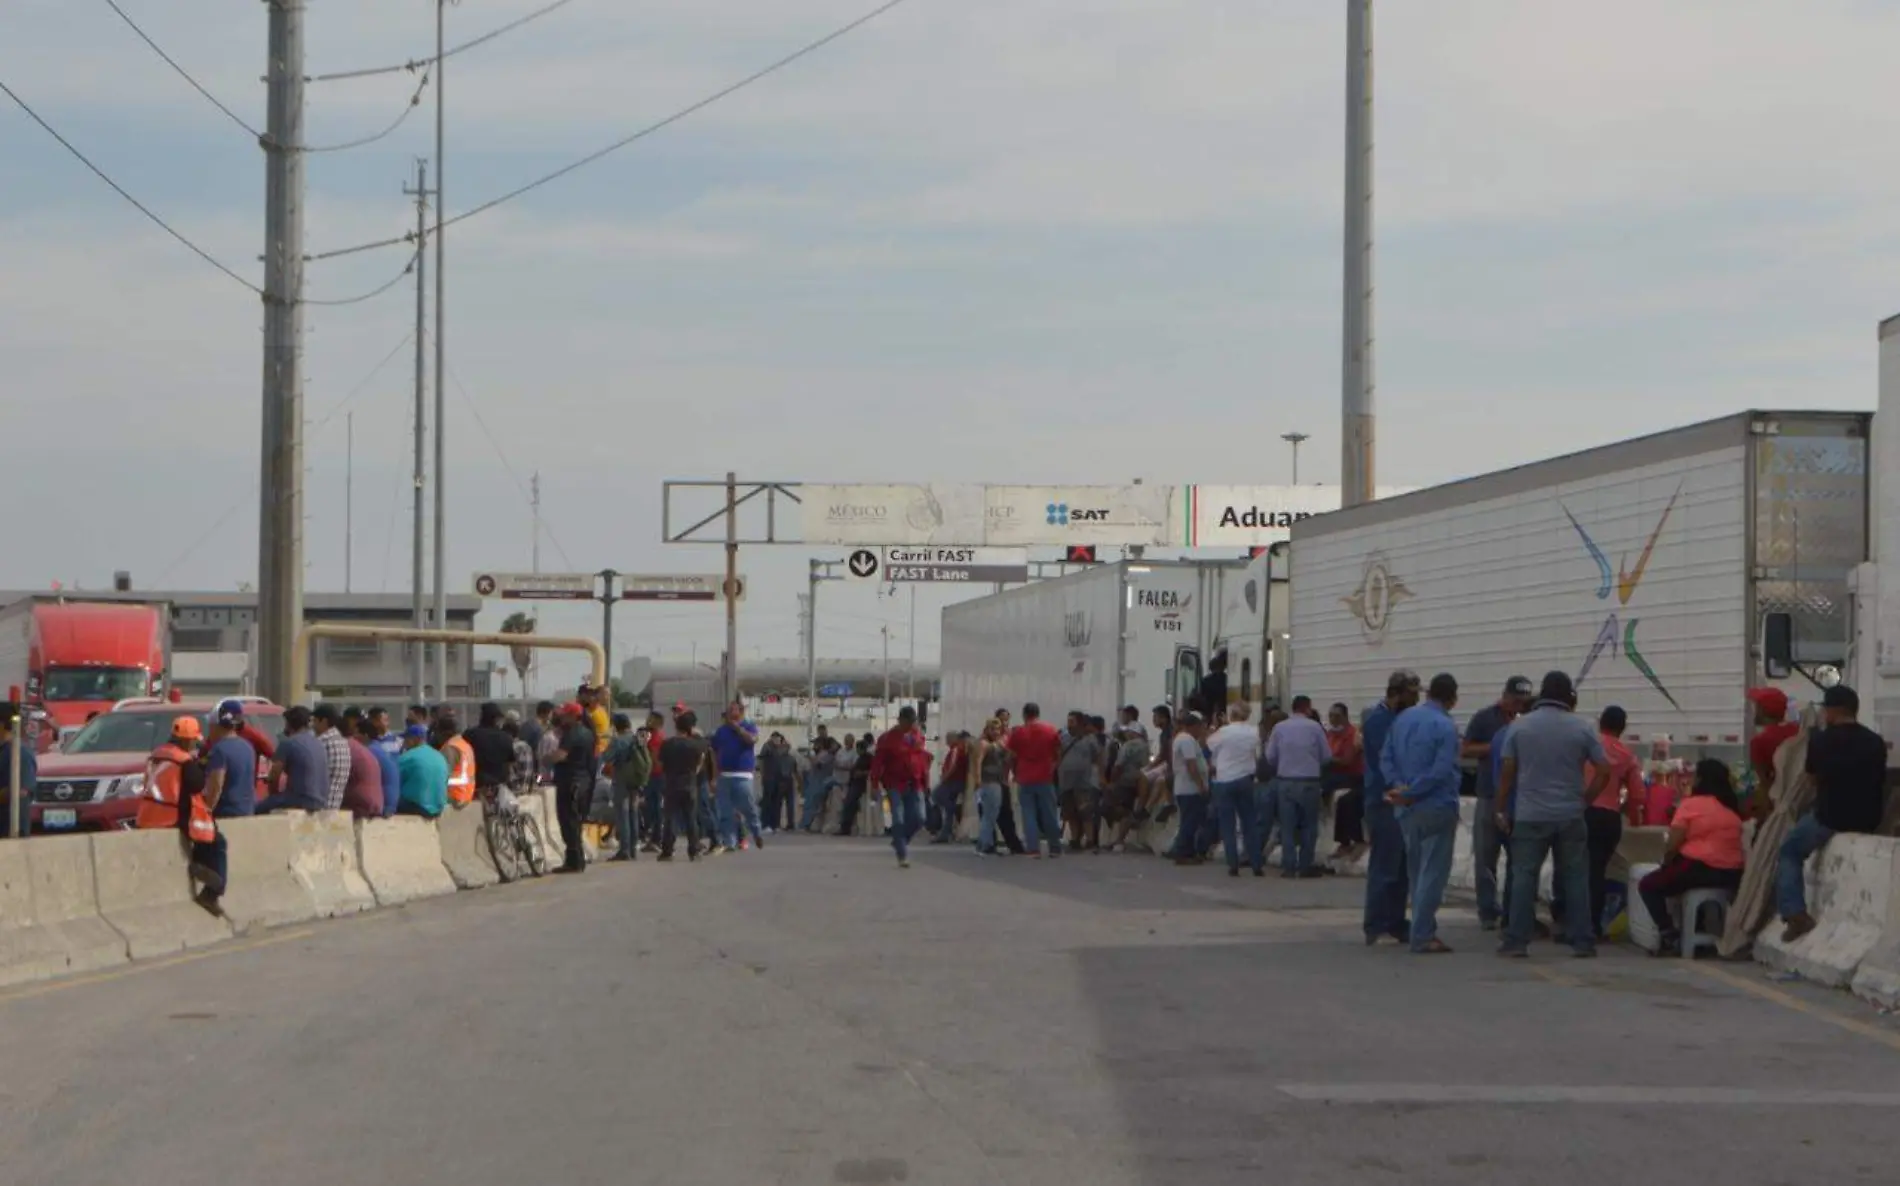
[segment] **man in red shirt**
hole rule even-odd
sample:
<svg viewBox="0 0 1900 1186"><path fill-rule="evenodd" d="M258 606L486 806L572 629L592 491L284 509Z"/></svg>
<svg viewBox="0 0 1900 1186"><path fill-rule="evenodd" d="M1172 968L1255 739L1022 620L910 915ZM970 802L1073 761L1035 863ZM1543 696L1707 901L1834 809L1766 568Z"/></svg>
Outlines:
<svg viewBox="0 0 1900 1186"><path fill-rule="evenodd" d="M1027 849L1032 857L1041 857L1041 838L1047 836L1051 860L1060 856L1062 834L1055 789L1056 769L1060 754L1060 740L1055 728L1042 720L1039 705L1032 702L1023 707L1023 724L1009 732L1006 747L1014 758L1014 772L1021 808L1022 828Z"/></svg>
<svg viewBox="0 0 1900 1186"><path fill-rule="evenodd" d="M1789 705L1787 695L1779 689L1763 687L1748 690L1747 697L1755 709L1754 722L1761 729L1751 739L1749 745L1750 764L1757 778L1756 790L1749 803L1749 814L1758 819L1765 818L1772 805L1772 794L1775 789L1774 757L1781 745L1799 733L1799 723L1786 721Z"/></svg>
<svg viewBox="0 0 1900 1186"><path fill-rule="evenodd" d="M935 793L936 804L941 814L940 826L932 841L933 845L954 841L956 827L960 814L961 796L968 778L969 760L969 734L958 731L947 737L948 747L944 760L942 778Z"/></svg>
<svg viewBox="0 0 1900 1186"><path fill-rule="evenodd" d="M913 706L905 706L899 713L898 724L879 737L872 756L869 774L870 793L888 792L892 806L892 844L901 868L908 868L908 842L923 825L923 793L928 781L930 758Z"/></svg>

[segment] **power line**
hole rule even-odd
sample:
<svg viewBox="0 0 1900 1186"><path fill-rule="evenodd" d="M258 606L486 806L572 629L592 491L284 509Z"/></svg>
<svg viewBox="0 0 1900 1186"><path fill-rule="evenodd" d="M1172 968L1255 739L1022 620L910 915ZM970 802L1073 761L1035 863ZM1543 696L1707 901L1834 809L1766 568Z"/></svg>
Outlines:
<svg viewBox="0 0 1900 1186"><path fill-rule="evenodd" d="M327 307L336 307L352 305L364 302L379 296L393 288L413 272L420 255L419 249L416 254L412 255L401 271L389 280L371 291L353 297L330 299L305 299L299 303L307 305Z"/></svg>
<svg viewBox="0 0 1900 1186"><path fill-rule="evenodd" d="M419 106L423 93L430 81L430 75L424 71L416 88L396 119L380 131L358 139L331 145L304 147L303 152L312 154L344 151L365 146L387 138L401 127Z"/></svg>
<svg viewBox="0 0 1900 1186"><path fill-rule="evenodd" d="M835 42L901 5L908 0L886 0L876 8L726 87L560 169L437 224L437 230L452 226L514 200L652 135L776 73ZM414 232L403 235L342 249L306 256L306 260L314 262L414 241Z"/></svg>
<svg viewBox="0 0 1900 1186"><path fill-rule="evenodd" d="M104 0L108 6L150 49L188 84L225 116L255 139L262 139L262 134L198 82L196 78L161 48L115 0Z"/></svg>
<svg viewBox="0 0 1900 1186"><path fill-rule="evenodd" d="M447 370L447 375L451 379L503 467L517 486L525 502L532 502L532 496L507 457L495 434L491 431L465 386L452 370ZM573 563L546 520L541 518L539 525L569 568L574 568Z"/></svg>
<svg viewBox="0 0 1900 1186"><path fill-rule="evenodd" d="M413 72L477 47L564 7L574 0L554 0L542 8L469 41L446 50L441 55L411 60L396 65L311 76L305 80L312 83L355 79L404 72Z"/></svg>
<svg viewBox="0 0 1900 1186"><path fill-rule="evenodd" d="M262 289L244 278L174 228L110 177L53 127L4 82L0 80L0 92L6 96L79 162L158 227L201 259L254 294L263 295Z"/></svg>
<svg viewBox="0 0 1900 1186"><path fill-rule="evenodd" d="M310 432L318 432L345 410L375 379L414 339L413 330L408 333L332 408L311 424Z"/></svg>

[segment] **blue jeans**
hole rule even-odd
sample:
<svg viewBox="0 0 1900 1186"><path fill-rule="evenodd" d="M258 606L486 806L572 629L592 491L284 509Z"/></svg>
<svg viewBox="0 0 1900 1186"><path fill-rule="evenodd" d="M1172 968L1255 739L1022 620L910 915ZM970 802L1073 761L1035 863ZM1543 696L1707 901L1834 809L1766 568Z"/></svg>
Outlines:
<svg viewBox="0 0 1900 1186"><path fill-rule="evenodd" d="M712 788L706 780L702 779L696 784L695 797L695 810L701 837L710 844L715 843L718 832L715 805L715 796Z"/></svg>
<svg viewBox="0 0 1900 1186"><path fill-rule="evenodd" d="M827 776L813 774L806 779L803 797L803 811L799 823L801 829L809 831L818 826L822 817L831 786Z"/></svg>
<svg viewBox="0 0 1900 1186"><path fill-rule="evenodd" d="M1410 936L1405 912L1408 884L1405 845L1393 808L1384 798L1384 790L1368 786L1365 800L1365 827L1370 843L1363 928L1369 939L1385 935L1405 938Z"/></svg>
<svg viewBox="0 0 1900 1186"><path fill-rule="evenodd" d="M753 776L721 775L718 780L717 807L717 821L719 841L724 847L733 848L748 832L755 841L761 839L761 822L755 793Z"/></svg>
<svg viewBox="0 0 1900 1186"><path fill-rule="evenodd" d="M934 793L934 799L942 815L941 825L937 833L938 838L945 843L954 839L956 826L959 820L960 797L965 784L960 782L946 782L939 786Z"/></svg>
<svg viewBox="0 0 1900 1186"><path fill-rule="evenodd" d="M612 788L612 797L617 843L617 856L622 859L633 859L637 850L635 815L635 794L642 793L616 780Z"/></svg>
<svg viewBox="0 0 1900 1186"><path fill-rule="evenodd" d="M1436 936L1436 916L1443 899L1452 869L1455 839L1459 823L1459 812L1455 805L1410 807L1399 819L1410 877L1412 917L1410 937L1412 951L1422 951Z"/></svg>
<svg viewBox="0 0 1900 1186"><path fill-rule="evenodd" d="M1196 839L1203 823L1209 815L1208 795L1203 793L1181 794L1177 792L1175 800L1180 816L1177 840L1169 855L1177 859L1202 856Z"/></svg>
<svg viewBox="0 0 1900 1186"><path fill-rule="evenodd" d="M995 848L996 829L1002 798L1002 789L999 784L989 783L978 788L979 829L976 844L977 849L982 852L990 852Z"/></svg>
<svg viewBox="0 0 1900 1186"><path fill-rule="evenodd" d="M1218 826L1228 868L1236 872L1240 868L1242 844L1246 845L1250 865L1257 869L1262 867L1263 859L1258 845L1255 809L1254 784L1251 777L1223 782L1214 782L1211 786L1212 807Z"/></svg>
<svg viewBox="0 0 1900 1186"><path fill-rule="evenodd" d="M917 789L889 791L892 815L891 839L893 848L900 861L907 859L910 841L924 825L924 813L923 792Z"/></svg>
<svg viewBox="0 0 1900 1186"><path fill-rule="evenodd" d="M1275 779L1278 801L1278 817L1282 846L1282 870L1291 873L1315 866L1322 792L1322 785L1317 779Z"/></svg>
<svg viewBox="0 0 1900 1186"><path fill-rule="evenodd" d="M1535 909L1545 855L1554 856L1558 896L1572 907L1563 913L1568 944L1579 950L1595 949L1594 927L1588 911L1588 830L1582 817L1559 823L1530 823L1515 820L1509 839L1510 857L1508 913L1503 944L1505 950L1521 951L1528 947L1535 923Z"/></svg>
<svg viewBox="0 0 1900 1186"><path fill-rule="evenodd" d="M1062 848L1062 828L1057 805L1056 790L1052 783L1020 785L1018 791L1022 819L1021 823L1026 850L1032 854L1040 853L1040 841L1046 834L1051 856L1058 856Z"/></svg>
<svg viewBox="0 0 1900 1186"><path fill-rule="evenodd" d="M657 775L648 781L642 793L642 808L646 842L657 846L663 829L663 797L664 779Z"/></svg>
<svg viewBox="0 0 1900 1186"><path fill-rule="evenodd" d="M1498 864L1504 840L1495 823L1496 805L1493 799L1480 797L1473 802L1473 857L1478 913L1481 923L1496 923L1502 916Z"/></svg>
<svg viewBox="0 0 1900 1186"><path fill-rule="evenodd" d="M1777 894L1777 912L1783 920L1807 912L1805 895L1804 868L1806 860L1828 842L1836 833L1819 823L1814 814L1810 812L1803 815L1790 830L1780 847L1776 874Z"/></svg>
<svg viewBox="0 0 1900 1186"><path fill-rule="evenodd" d="M1254 842L1254 864L1256 868L1264 868L1266 856L1271 850L1273 836L1280 822L1281 782L1277 778L1255 783L1256 838ZM1283 849L1287 846L1287 837L1284 829L1280 829Z"/></svg>

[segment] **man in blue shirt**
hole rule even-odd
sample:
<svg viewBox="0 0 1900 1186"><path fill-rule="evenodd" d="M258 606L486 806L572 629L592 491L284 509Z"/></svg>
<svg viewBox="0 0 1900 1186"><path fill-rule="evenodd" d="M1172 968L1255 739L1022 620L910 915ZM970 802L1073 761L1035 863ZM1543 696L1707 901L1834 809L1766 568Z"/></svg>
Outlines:
<svg viewBox="0 0 1900 1186"><path fill-rule="evenodd" d="M1420 681L1416 674L1402 669L1389 676L1386 696L1363 713L1361 728L1366 768L1364 801L1366 833L1370 841L1363 927L1369 947L1385 937L1409 942L1409 928L1405 916L1407 883L1404 841L1392 804L1385 798L1392 781L1383 768L1384 745L1397 717L1419 703Z"/></svg>
<svg viewBox="0 0 1900 1186"><path fill-rule="evenodd" d="M1412 906L1411 951L1422 954L1447 954L1452 950L1436 937L1436 915L1449 880L1459 819L1460 737L1450 713L1457 700L1457 682L1451 675L1440 673L1430 681L1426 703L1400 715L1390 729L1381 751L1380 768L1389 785L1384 797L1396 810L1409 870Z"/></svg>
<svg viewBox="0 0 1900 1186"><path fill-rule="evenodd" d="M302 706L293 706L284 713L284 736L277 748L276 760L270 784L272 792L255 806L256 814L267 814L279 810L301 810L314 813L328 809L329 776L326 756L322 744L311 730L312 711Z"/></svg>
<svg viewBox="0 0 1900 1186"><path fill-rule="evenodd" d="M400 794L398 813L435 819L445 810L448 800L449 766L442 754L427 743L429 729L422 725L408 725L403 734L404 751L398 761Z"/></svg>
<svg viewBox="0 0 1900 1186"><path fill-rule="evenodd" d="M244 721L242 702L233 699L221 702L216 708L211 735L211 745L206 758L206 776L205 798L217 818L241 818L253 815L256 807L256 750L239 734Z"/></svg>
<svg viewBox="0 0 1900 1186"><path fill-rule="evenodd" d="M754 845L763 848L761 825L754 786L757 758L755 751L759 738L758 728L745 718L743 704L735 701L726 708L725 720L710 738L715 764L718 844L727 852L736 851L748 832Z"/></svg>
<svg viewBox="0 0 1900 1186"><path fill-rule="evenodd" d="M1282 878L1317 877L1324 872L1315 864L1323 775L1333 756L1325 729L1314 717L1311 698L1303 695L1293 698L1290 716L1274 727L1265 747L1264 760L1272 772L1282 847ZM1270 824L1263 819L1259 826L1263 838Z"/></svg>
<svg viewBox="0 0 1900 1186"><path fill-rule="evenodd" d="M1572 908L1562 911L1574 956L1595 957L1595 924L1588 916L1588 839L1584 808L1608 785L1609 765L1595 723L1575 715L1576 693L1571 677L1559 670L1545 675L1534 710L1515 721L1504 741L1496 808L1499 826L1509 838L1510 853L1507 877L1507 916L1500 956L1524 958L1535 925L1535 902L1545 855L1553 855L1559 893L1553 896ZM1586 762L1596 771L1587 784L1583 774Z"/></svg>

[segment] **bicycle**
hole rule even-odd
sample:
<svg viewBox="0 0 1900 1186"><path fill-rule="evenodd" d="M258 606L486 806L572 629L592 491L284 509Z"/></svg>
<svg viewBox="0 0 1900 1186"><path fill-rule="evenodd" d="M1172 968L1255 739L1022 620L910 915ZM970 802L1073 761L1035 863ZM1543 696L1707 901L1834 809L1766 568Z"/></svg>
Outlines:
<svg viewBox="0 0 1900 1186"><path fill-rule="evenodd" d="M498 873L503 883L511 883L528 874L538 878L549 872L549 854L538 820L521 808L520 802L513 793L503 794L505 788L484 786L481 790L484 812L484 832Z"/></svg>

